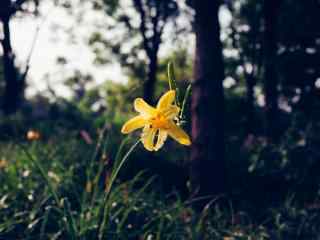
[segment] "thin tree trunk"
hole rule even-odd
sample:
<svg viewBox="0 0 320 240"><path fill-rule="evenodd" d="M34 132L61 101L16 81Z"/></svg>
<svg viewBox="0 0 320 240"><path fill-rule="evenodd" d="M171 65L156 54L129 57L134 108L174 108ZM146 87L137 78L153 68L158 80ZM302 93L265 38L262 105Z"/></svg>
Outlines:
<svg viewBox="0 0 320 240"><path fill-rule="evenodd" d="M278 136L278 131L277 129L279 116L278 99L278 79L276 67L277 42L276 37L276 28L279 0L264 0L264 18L265 22L264 41L264 72L265 90L266 112L266 134L269 140L272 141L277 140Z"/></svg>
<svg viewBox="0 0 320 240"><path fill-rule="evenodd" d="M255 79L252 73L248 74L246 74L246 106L247 112L246 129L248 134L250 134L254 133L255 129L255 123L254 125L255 120L255 116L254 103L255 99L254 97L254 93Z"/></svg>
<svg viewBox="0 0 320 240"><path fill-rule="evenodd" d="M194 4L196 15L195 20L196 42L196 50L192 99L192 136L193 142L191 154L191 180L194 196L216 195L226 191L226 169L224 153L224 98L222 82L224 78L224 67L222 55L222 45L220 39L220 28L218 18L219 0L203 0L201 1L195 1ZM204 201L201 205L207 201Z"/></svg>
<svg viewBox="0 0 320 240"><path fill-rule="evenodd" d="M145 82L144 83L144 98L148 103L152 104L154 100L153 98L155 89L156 77L157 72L158 68L158 62L157 53L155 53L149 58L148 73L147 78Z"/></svg>
<svg viewBox="0 0 320 240"><path fill-rule="evenodd" d="M14 62L14 55L11 44L10 22L10 15L6 16L1 17L3 27L3 31L4 35L2 42L1 41L3 52L3 65L4 71L5 87L5 91L3 101L3 110L5 114L11 114L16 112L21 102L23 96L24 86L24 81L20 81L17 69Z"/></svg>

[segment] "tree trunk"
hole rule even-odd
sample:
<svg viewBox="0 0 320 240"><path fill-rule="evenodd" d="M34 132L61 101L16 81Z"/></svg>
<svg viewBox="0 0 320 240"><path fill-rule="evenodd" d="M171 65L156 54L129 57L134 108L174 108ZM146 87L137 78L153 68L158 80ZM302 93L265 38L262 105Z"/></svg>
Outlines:
<svg viewBox="0 0 320 240"><path fill-rule="evenodd" d="M246 125L246 129L248 134L251 134L255 132L255 114L254 103L255 101L254 94L255 78L253 74L251 73L246 73L246 106L247 114Z"/></svg>
<svg viewBox="0 0 320 240"><path fill-rule="evenodd" d="M152 104L154 100L154 98L153 100L155 88L157 69L158 71L158 60L157 53L153 53L152 56L149 57L148 72L147 78L145 82L144 83L144 98L148 103Z"/></svg>
<svg viewBox="0 0 320 240"><path fill-rule="evenodd" d="M6 16L1 16L2 23L3 27L3 34L4 36L2 41L3 57L3 64L5 84L5 89L3 101L3 110L5 114L11 114L16 112L21 102L23 96L24 86L24 81L19 79L19 75L16 67L14 61L14 55L11 44L10 27L9 25L10 21L10 15Z"/></svg>
<svg viewBox="0 0 320 240"><path fill-rule="evenodd" d="M195 19L196 43L196 47L193 88L192 93L192 136L193 142L191 154L191 180L193 191L193 195L198 197L210 195L211 197L226 191L226 168L224 154L224 96L222 83L224 78L224 67L222 55L222 45L220 39L220 28L218 18L219 0L203 0L201 1L194 1L194 6L196 14ZM210 199L200 203L201 206Z"/></svg>
<svg viewBox="0 0 320 240"><path fill-rule="evenodd" d="M278 79L276 67L277 42L276 37L276 28L279 0L264 0L264 24L265 28L264 35L264 70L265 92L265 99L266 103L265 107L266 113L266 135L270 142L277 140L279 130L277 126L279 125L278 121L279 117L278 98Z"/></svg>

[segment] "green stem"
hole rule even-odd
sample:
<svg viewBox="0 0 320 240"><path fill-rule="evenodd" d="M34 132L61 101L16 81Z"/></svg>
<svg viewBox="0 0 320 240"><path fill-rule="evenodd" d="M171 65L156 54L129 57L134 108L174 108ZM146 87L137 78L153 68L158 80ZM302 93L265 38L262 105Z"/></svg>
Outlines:
<svg viewBox="0 0 320 240"><path fill-rule="evenodd" d="M103 202L105 205L103 213L103 218L99 231L99 239L103 239L103 233L106 223L109 210L108 205L108 203L107 205L110 196L110 192L115 181L121 169L128 158L133 151L136 147L140 141L139 139L135 144L133 144L129 150L122 159L118 166L117 165L111 176L110 181L107 188L105 198Z"/></svg>
<svg viewBox="0 0 320 240"><path fill-rule="evenodd" d="M114 172L112 172L111 178L107 188L107 193L108 195L111 190L112 186L116 178L125 162L136 147L140 141L139 139L135 144L134 143L126 154L121 161L117 167L116 165L116 168Z"/></svg>
<svg viewBox="0 0 320 240"><path fill-rule="evenodd" d="M175 74L174 69L174 64L171 62L169 62L167 68L167 73L168 77L169 85L170 90L175 90L176 92L175 105L179 106L180 108L179 96L180 98L179 88L177 86Z"/></svg>
<svg viewBox="0 0 320 240"><path fill-rule="evenodd" d="M189 84L186 90L183 101L182 106L180 113L179 119L182 119L184 114L185 109L187 101L188 98L191 93L192 87L192 86L193 85Z"/></svg>
<svg viewBox="0 0 320 240"><path fill-rule="evenodd" d="M171 62L169 62L167 68L167 73L169 82L169 86L170 90L175 90L174 82L175 76L174 77L173 63Z"/></svg>

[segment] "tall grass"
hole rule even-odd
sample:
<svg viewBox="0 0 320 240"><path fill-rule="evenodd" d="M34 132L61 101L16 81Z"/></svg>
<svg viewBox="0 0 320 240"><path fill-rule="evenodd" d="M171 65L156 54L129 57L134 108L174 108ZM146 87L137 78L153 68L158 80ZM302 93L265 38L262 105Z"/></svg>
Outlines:
<svg viewBox="0 0 320 240"><path fill-rule="evenodd" d="M71 135L37 142L7 143L1 143L0 154L2 161L0 172L0 239L126 239L255 239L314 239L318 236L320 219L316 206L312 207L300 206L291 198L278 207L264 210L262 217L256 218L243 210L233 206L232 201L227 198L215 199L201 212L197 212L192 207L192 203L198 199L182 199L176 191L165 191L161 186L161 179L144 171L127 181L121 181L116 177L125 161L131 161L129 152L134 150L136 144L132 139L128 139L121 145L118 154L111 155L107 154L118 145L110 143L106 136L100 137L95 145L89 145ZM112 164L110 159L115 159Z"/></svg>

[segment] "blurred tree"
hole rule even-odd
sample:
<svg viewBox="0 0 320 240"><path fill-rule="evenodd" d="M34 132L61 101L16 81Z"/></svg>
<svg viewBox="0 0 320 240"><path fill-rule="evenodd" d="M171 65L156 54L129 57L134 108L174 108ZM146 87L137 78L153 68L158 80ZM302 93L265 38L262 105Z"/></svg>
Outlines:
<svg viewBox="0 0 320 240"><path fill-rule="evenodd" d="M149 102L153 102L153 97L156 79L156 75L158 67L158 53L161 42L162 34L166 23L169 18L177 14L178 7L175 1L169 0L149 0L145 1L141 0L134 0L134 5L140 17L140 25L139 27L140 33L143 39L143 46L149 61L148 70L148 75L147 79L144 84L144 98Z"/></svg>
<svg viewBox="0 0 320 240"><path fill-rule="evenodd" d="M279 139L279 121L278 92L279 82L278 77L276 61L277 55L277 30L279 13L280 5L281 1L277 0L264 0L263 10L264 18L264 79L265 95L266 117L266 134L270 141Z"/></svg>
<svg viewBox="0 0 320 240"><path fill-rule="evenodd" d="M266 127L269 138L279 138L288 127L289 114L303 112L305 117L315 116L314 112L319 94L319 85L320 70L318 62L320 58L319 49L320 44L319 39L320 32L317 26L319 2L315 0L304 2L299 2L291 0L283 0L279 2L255 0L246 1L226 1L233 15L230 32L224 42L225 48L236 53L226 57L226 74L236 80L238 89L243 87L242 80L246 81L247 103L247 132L259 134L262 129L254 116L257 112L250 114L252 107L257 100L253 97L255 87L258 91L262 86L264 89L263 94L269 107L265 107Z"/></svg>
<svg viewBox="0 0 320 240"><path fill-rule="evenodd" d="M4 77L3 68L3 64L0 64L0 96L3 96L4 88L5 84L4 83ZM1 62L3 61L2 56L0 58L0 62Z"/></svg>
<svg viewBox="0 0 320 240"><path fill-rule="evenodd" d="M148 102L152 102L155 89L156 77L159 65L158 60L158 54L160 46L162 42L162 36L165 28L169 21L179 15L178 6L175 0L132 0L132 6L128 5L123 6L120 1L116 1L104 0L106 12L116 20L114 26L110 27L111 31L123 27L126 29L126 33L122 34L120 39L115 40L105 41L100 34L95 34L91 39L90 43L93 44L99 42L103 42L106 46L111 47L113 53L117 55L122 65L129 67L141 77L146 79L143 83L143 91L144 97ZM144 53L147 58L148 62L147 70L144 69L144 59L141 59L141 49L143 49ZM131 50L122 50L126 48ZM133 7L134 12L131 11Z"/></svg>
<svg viewBox="0 0 320 240"><path fill-rule="evenodd" d="M23 11L22 5L29 0L18 0L14 1L10 0L0 0L0 20L2 24L3 34L3 38L1 41L2 50L3 54L2 58L3 64L3 70L5 83L5 87L2 107L5 114L10 114L15 113L21 103L24 96L25 81L28 70L28 65L26 70L22 74L18 69L15 64L15 56L14 52L12 48L11 37L10 22L13 16L19 11ZM34 0L37 7L38 5L38 1Z"/></svg>
<svg viewBox="0 0 320 240"><path fill-rule="evenodd" d="M220 39L220 27L218 19L218 13L220 5L220 1L205 0L201 1L194 1L193 4L195 11L196 52L192 100L192 134L193 142L191 156L191 179L194 193L198 196L216 195L226 191L226 168L224 154L224 96L222 83L224 78L224 65L222 55L222 45Z"/></svg>
<svg viewBox="0 0 320 240"><path fill-rule="evenodd" d="M260 126L257 122L256 112L255 108L256 102L255 94L254 90L261 78L262 67L262 41L263 37L262 30L262 2L255 0L249 0L244 2L236 1L227 1L226 4L233 16L230 25L230 30L228 38L224 41L225 49L229 49L231 51L236 51L236 55L225 56L226 66L226 75L236 79L236 83L240 83L244 78L246 91L245 112L246 110L245 119L245 130L247 134L256 134L259 130Z"/></svg>
<svg viewBox="0 0 320 240"><path fill-rule="evenodd" d="M279 23L279 32L278 30L279 41L278 60L281 77L281 93L283 97L294 112L302 112L306 118L310 120L317 116L317 105L320 94L320 43L319 14L320 2L316 0L312 0L303 2L288 0L284 0L280 10Z"/></svg>

